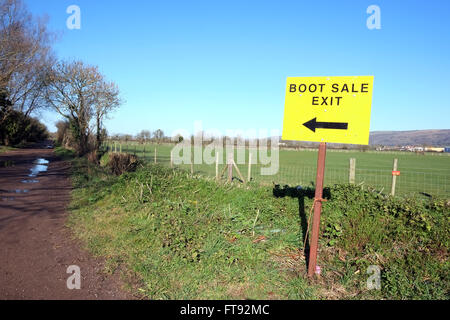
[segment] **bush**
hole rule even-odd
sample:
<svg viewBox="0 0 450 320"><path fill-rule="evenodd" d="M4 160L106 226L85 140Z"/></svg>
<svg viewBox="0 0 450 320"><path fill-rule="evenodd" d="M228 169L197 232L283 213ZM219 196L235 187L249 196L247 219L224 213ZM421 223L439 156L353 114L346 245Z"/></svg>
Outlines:
<svg viewBox="0 0 450 320"><path fill-rule="evenodd" d="M77 132L76 126L72 125L69 121L60 121L56 123L57 130L56 135L56 143L64 148L74 150L80 156L87 156L90 161L94 163L98 163L99 155L98 153L94 153L94 150L96 150L96 140L95 135L89 134L84 144L82 144L79 135Z"/></svg>
<svg viewBox="0 0 450 320"><path fill-rule="evenodd" d="M67 149L68 148L74 149L74 140L71 133L70 129L70 125L68 121L59 121L55 124L57 129L56 136L56 143L61 146Z"/></svg>
<svg viewBox="0 0 450 320"><path fill-rule="evenodd" d="M89 162L96 164L100 163L99 162L98 155L96 150L92 150L94 151L90 151L87 155L87 158Z"/></svg>
<svg viewBox="0 0 450 320"><path fill-rule="evenodd" d="M108 164L113 174L117 175L121 175L126 172L131 172L135 171L139 162L137 156L129 154L121 153L110 153L109 156L109 162Z"/></svg>
<svg viewBox="0 0 450 320"><path fill-rule="evenodd" d="M8 112L0 127L0 142L7 146L16 146L22 143L31 142L37 142L48 138L48 133L46 127L36 119L25 116L22 112L12 110ZM4 113L7 111L3 110L0 113L0 117L2 116L2 112Z"/></svg>

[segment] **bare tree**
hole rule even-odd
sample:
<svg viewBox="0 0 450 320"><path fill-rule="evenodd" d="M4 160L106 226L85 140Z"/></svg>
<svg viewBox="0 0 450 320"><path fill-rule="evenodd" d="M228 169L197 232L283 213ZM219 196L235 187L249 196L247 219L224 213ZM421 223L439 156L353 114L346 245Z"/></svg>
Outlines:
<svg viewBox="0 0 450 320"><path fill-rule="evenodd" d="M148 142L146 141L150 140L151 136L151 132L148 130L142 130L142 134L144 139L144 142Z"/></svg>
<svg viewBox="0 0 450 320"><path fill-rule="evenodd" d="M99 150L104 138L104 134L103 122L108 116L112 111L119 107L122 102L119 96L119 90L116 84L112 82L106 82L102 81L104 82L99 83L97 87L95 109L96 131L96 147L98 152Z"/></svg>
<svg viewBox="0 0 450 320"><path fill-rule="evenodd" d="M160 129L156 130L153 134L154 138L156 139L157 143L161 143L161 142L164 137L164 132Z"/></svg>
<svg viewBox="0 0 450 320"><path fill-rule="evenodd" d="M146 130L143 130L137 134L136 137L136 138L141 144L146 142L150 139L151 135L150 131Z"/></svg>
<svg viewBox="0 0 450 320"><path fill-rule="evenodd" d="M124 143L128 143L128 142L133 140L133 139L132 135L128 134L124 134L122 139L124 139L122 140L126 142Z"/></svg>
<svg viewBox="0 0 450 320"><path fill-rule="evenodd" d="M14 106L14 109L23 113L27 116L31 116L32 114L46 106L44 94L45 90L45 77L54 62L52 57L48 56L30 63L26 68L20 72L15 73L11 79L8 86L9 90L9 96Z"/></svg>
<svg viewBox="0 0 450 320"><path fill-rule="evenodd" d="M117 88L114 84L105 82L97 67L87 65L80 61L76 61L69 63L63 62L59 63L47 74L45 85L46 86L45 95L46 100L58 113L69 121L73 135L78 144L78 152L81 156L87 153L93 148L89 144L89 138L93 130L91 121L95 118L97 127L97 130L101 130L101 125L102 121L106 115L120 104L119 93Z"/></svg>
<svg viewBox="0 0 450 320"><path fill-rule="evenodd" d="M120 134L112 134L114 135L110 136L110 140L119 141L120 139Z"/></svg>
<svg viewBox="0 0 450 320"><path fill-rule="evenodd" d="M46 70L53 62L50 46L55 39L55 36L47 30L47 19L36 19L29 13L22 0L0 0L0 87L7 95L12 104L11 107L22 112L27 116L37 109L43 106L43 76Z"/></svg>
<svg viewBox="0 0 450 320"><path fill-rule="evenodd" d="M142 131L138 133L135 138L142 144L144 141L143 131Z"/></svg>

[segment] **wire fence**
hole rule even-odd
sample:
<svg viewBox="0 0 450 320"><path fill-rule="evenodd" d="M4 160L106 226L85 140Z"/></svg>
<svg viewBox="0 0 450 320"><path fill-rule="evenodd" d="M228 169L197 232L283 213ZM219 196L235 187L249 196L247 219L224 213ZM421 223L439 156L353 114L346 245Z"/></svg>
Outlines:
<svg viewBox="0 0 450 320"><path fill-rule="evenodd" d="M359 152L363 152L369 154L376 154L395 155L399 155L403 156L407 155L413 156L422 155L426 154L423 152L406 151L394 150L382 150L378 151L372 150L345 149L329 149L328 152L350 153ZM289 151L304 151L317 152L317 148L287 148L283 147L285 148L280 148L280 150ZM426 152L427 156L433 156L450 157L450 152Z"/></svg>
<svg viewBox="0 0 450 320"><path fill-rule="evenodd" d="M315 185L316 175L316 166L286 163L280 157L280 165L276 174L270 175L261 174L268 166L253 162L249 171L248 154L247 153L245 163L236 164L242 176L234 172L234 178L246 182L250 179L251 181L263 184L275 184L306 187ZM399 167L400 175L396 179L395 195L420 195L450 197L450 170L444 169L437 169L433 172L430 168L424 168L420 171L412 170L403 170ZM110 143L106 145L108 152L121 152L134 154L144 161L175 167L171 160L171 151L174 145L143 145L136 143L121 144L115 143ZM392 183L393 178L391 169L377 169L360 167L356 166L354 183L363 187L369 187L385 194L391 193ZM325 187L350 182L350 166L341 166L326 166L325 173ZM175 166L195 173L213 177L217 175L216 164L192 164L187 163ZM226 175L226 160L222 158L218 166L219 174L224 172L224 179Z"/></svg>

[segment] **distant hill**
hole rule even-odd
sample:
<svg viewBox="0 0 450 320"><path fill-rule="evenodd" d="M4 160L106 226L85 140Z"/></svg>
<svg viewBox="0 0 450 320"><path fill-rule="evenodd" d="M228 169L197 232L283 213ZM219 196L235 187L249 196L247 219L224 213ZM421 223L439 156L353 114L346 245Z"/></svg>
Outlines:
<svg viewBox="0 0 450 320"><path fill-rule="evenodd" d="M405 145L416 145L420 146L422 145L439 146L443 147L450 146L450 132L449 128L444 130L426 130L404 131L379 131L371 132L369 141L371 145L384 145L388 146Z"/></svg>

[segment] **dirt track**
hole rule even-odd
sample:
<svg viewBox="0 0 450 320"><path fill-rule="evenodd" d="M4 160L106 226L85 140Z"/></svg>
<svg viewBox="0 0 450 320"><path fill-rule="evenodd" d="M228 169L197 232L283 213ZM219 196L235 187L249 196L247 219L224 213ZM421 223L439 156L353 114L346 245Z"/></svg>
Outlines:
<svg viewBox="0 0 450 320"><path fill-rule="evenodd" d="M34 148L15 151L0 154L0 164L4 161L13 161L14 166L0 167L0 299L132 299L131 295L121 289L122 285L118 275L107 276L102 273L102 262L90 256L86 251L81 249L79 243L73 239L69 229L65 225L67 216L66 207L69 203L71 185L68 175L69 163L57 160L52 150L43 148L43 144ZM69 265L78 265L81 271L81 290L68 290L66 283L68 278L67 269ZM28 176L35 160L41 158L49 160L48 171L39 173L35 178ZM34 183L23 183L22 180L39 180Z"/></svg>

